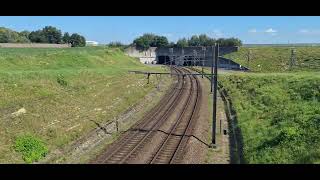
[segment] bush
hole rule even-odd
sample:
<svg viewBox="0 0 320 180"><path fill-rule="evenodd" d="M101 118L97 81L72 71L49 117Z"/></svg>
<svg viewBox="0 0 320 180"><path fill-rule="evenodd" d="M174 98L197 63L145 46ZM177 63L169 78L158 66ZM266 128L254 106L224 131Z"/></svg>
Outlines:
<svg viewBox="0 0 320 180"><path fill-rule="evenodd" d="M63 75L59 74L57 77L57 83L58 83L62 86L67 86L68 84L66 80L65 80Z"/></svg>
<svg viewBox="0 0 320 180"><path fill-rule="evenodd" d="M14 148L16 151L21 153L22 155L23 160L27 163L31 163L35 161L37 161L44 157L48 153L48 149L44 143L38 138L31 135L18 136L15 142Z"/></svg>

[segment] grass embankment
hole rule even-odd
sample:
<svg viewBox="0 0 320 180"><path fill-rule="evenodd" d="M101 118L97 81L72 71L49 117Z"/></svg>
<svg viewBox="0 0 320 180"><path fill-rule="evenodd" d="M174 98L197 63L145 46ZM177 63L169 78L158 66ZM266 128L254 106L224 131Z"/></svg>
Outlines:
<svg viewBox="0 0 320 180"><path fill-rule="evenodd" d="M290 69L290 65L291 49L290 47L241 47L238 52L231 53L224 56L224 57L229 58L247 67L251 70L255 72L276 72L297 71L320 71L320 47L296 47L296 65ZM247 57L250 50L250 60L248 65Z"/></svg>
<svg viewBox="0 0 320 180"><path fill-rule="evenodd" d="M93 129L97 127L96 123L103 123L111 120L141 99L145 94L155 86L156 79L152 77L151 82L147 86L145 76L128 74L127 70L145 70L164 71L164 69L157 67L153 68L143 65L138 61L125 55L121 50L98 47L95 48L38 49L27 48L23 49L0 49L0 138L0 162L5 163L23 163L22 150L16 148L21 146L19 138L36 140L40 138L39 142L41 141L49 151L62 147ZM24 156L24 159L30 162L30 158ZM25 151L30 154L28 148ZM32 152L29 157L33 158ZM32 160L39 159L38 156ZM26 138L31 136L35 138Z"/></svg>
<svg viewBox="0 0 320 180"><path fill-rule="evenodd" d="M220 75L220 81L228 92L229 95L237 112L238 123L242 133L244 144L244 158L249 163L320 163L320 153L319 149L320 145L320 77L318 73L306 73L262 74L257 74L250 73L246 74Z"/></svg>
<svg viewBox="0 0 320 180"><path fill-rule="evenodd" d="M320 163L320 137L319 133L320 129L320 72L314 72L271 73L251 73L233 72L223 73L221 72L218 78L219 81L227 91L232 101L237 114L238 124L242 133L244 146L243 150L246 163ZM209 73L209 69L205 70Z"/></svg>
<svg viewBox="0 0 320 180"><path fill-rule="evenodd" d="M291 48L287 47L254 47L250 48L242 48L237 52L226 55L227 58L230 58L241 64L247 66L247 52L251 49L251 59L249 67L252 71L261 73L227 73L220 76L220 81L229 94L237 113L240 128L242 132L244 143L244 154L245 160L249 163L320 163L320 137L319 133L320 127L320 51L320 47L296 47L296 64L291 70L289 61L291 54Z"/></svg>

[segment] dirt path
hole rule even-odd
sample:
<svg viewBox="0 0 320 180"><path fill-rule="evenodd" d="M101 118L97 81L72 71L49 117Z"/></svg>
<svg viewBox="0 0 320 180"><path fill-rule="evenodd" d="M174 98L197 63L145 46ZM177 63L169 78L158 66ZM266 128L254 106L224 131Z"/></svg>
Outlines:
<svg viewBox="0 0 320 180"><path fill-rule="evenodd" d="M203 105L201 109L202 120L200 119L198 124L198 128L195 128L195 137L201 137L197 139L195 138L190 143L190 149L186 155L185 163L218 164L229 164L231 160L230 146L229 127L229 123L226 114L226 107L219 91L217 98L218 103L217 104L216 140L216 148L208 148L211 143L212 135L212 92L210 95L210 80L204 77L201 81L203 88ZM225 130L228 133L223 134ZM194 145L191 144L193 141Z"/></svg>

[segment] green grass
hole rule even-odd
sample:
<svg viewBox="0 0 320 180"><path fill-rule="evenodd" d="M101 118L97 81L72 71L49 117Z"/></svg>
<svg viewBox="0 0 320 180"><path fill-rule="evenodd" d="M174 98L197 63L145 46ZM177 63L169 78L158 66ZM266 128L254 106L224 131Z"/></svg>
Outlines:
<svg viewBox="0 0 320 180"><path fill-rule="evenodd" d="M231 99L236 110L240 129L242 133L244 144L244 157L246 162L251 163L320 163L320 134L319 136L320 127L320 47L296 47L296 65L290 69L289 62L291 52L291 48L287 47L242 47L239 51L224 56L231 59L241 64L250 68L254 73L232 72L220 71L218 79L227 91ZM247 51L251 49L251 60L248 66L247 57Z"/></svg>
<svg viewBox="0 0 320 180"><path fill-rule="evenodd" d="M25 162L30 163L37 161L43 157L48 153L48 149L44 143L38 138L31 135L18 136L15 142L15 146L14 147L16 151L21 153L23 158Z"/></svg>
<svg viewBox="0 0 320 180"><path fill-rule="evenodd" d="M97 127L95 123L103 123L113 119L137 102L148 92L153 88L157 82L156 78L151 77L151 83L146 85L146 77L143 75L128 74L128 70L166 71L164 68L156 67L151 68L142 64L136 59L126 56L123 52L118 49L99 47L85 48L48 49L26 48L16 49L0 48L0 135L0 162L5 163L23 163L24 161L20 153L11 148L15 143L15 138L17 134L33 134L37 137L40 137L47 146L50 152L61 148ZM13 117L12 113L17 111L22 107L26 109L26 113L22 114L17 117Z"/></svg>
<svg viewBox="0 0 320 180"><path fill-rule="evenodd" d="M296 65L290 70L289 62L291 55L291 47L241 47L238 52L236 52L225 55L226 58L229 58L247 67L251 70L255 72L277 72L298 71L320 71L320 47L296 47ZM250 60L249 65L247 59L247 54L250 49L251 51Z"/></svg>
<svg viewBox="0 0 320 180"><path fill-rule="evenodd" d="M228 93L236 110L239 128L241 129L244 143L244 158L247 163L273 163L277 164L282 163L320 163L320 133L320 72L302 72L276 73L248 73L229 71L220 71L218 78L219 83L221 83ZM209 73L209 68L205 71Z"/></svg>
<svg viewBox="0 0 320 180"><path fill-rule="evenodd" d="M242 74L226 74L219 77L221 82L233 101L233 104L236 110L240 128L244 139L244 154L245 160L249 163L320 163L320 133L320 76L316 73L293 73L271 74L258 74L252 73Z"/></svg>

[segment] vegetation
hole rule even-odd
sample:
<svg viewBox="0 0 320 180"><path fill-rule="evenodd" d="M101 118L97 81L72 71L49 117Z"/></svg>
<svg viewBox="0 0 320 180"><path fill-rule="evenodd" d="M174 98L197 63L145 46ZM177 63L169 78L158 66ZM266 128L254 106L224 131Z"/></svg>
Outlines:
<svg viewBox="0 0 320 180"><path fill-rule="evenodd" d="M69 40L73 48L74 47L84 47L86 45L86 41L84 37L76 33L75 33L70 36L70 40Z"/></svg>
<svg viewBox="0 0 320 180"><path fill-rule="evenodd" d="M320 144L319 126L320 102L320 75L319 70L320 62L318 58L320 54L320 47L296 47L296 64L290 67L291 47L241 47L239 51L224 56L231 59L241 64L249 67L251 70L260 73L221 72L219 76L219 82L228 93L229 97L232 101L237 114L238 125L241 130L244 144L243 145L244 158L247 163L320 163L320 151L318 151Z"/></svg>
<svg viewBox="0 0 320 180"><path fill-rule="evenodd" d="M101 47L81 47L64 49L42 48L4 48L0 49L0 87L1 91L0 96L0 162L5 163L23 163L24 161L20 153L16 151L12 148L15 144L17 134L32 134L36 137L40 137L47 147L50 153L76 140L93 129L97 128L97 124L105 123L112 120L136 103L148 92L155 87L157 81L155 77L151 77L150 84L147 84L145 76L128 74L128 70L145 70L164 71L164 69L159 67L151 67L141 64L137 59L126 56L120 49ZM21 108L25 108L25 113L13 116Z"/></svg>
<svg viewBox="0 0 320 180"><path fill-rule="evenodd" d="M23 135L16 138L15 145L14 147L16 151L22 154L22 157L25 162L30 163L37 161L43 157L48 153L48 149L44 143L38 138L31 135Z"/></svg>
<svg viewBox="0 0 320 180"><path fill-rule="evenodd" d="M50 26L45 26L43 29L35 31L30 32L28 31L23 31L19 33L20 32L13 31L7 28L0 27L0 43L31 43L29 42L36 43L47 43L54 44L67 43L71 43L73 48L74 47L81 47L85 46L85 41L86 41L84 37L76 33L75 33L70 36L68 32L66 32L63 37L62 34L61 30L57 29L56 27Z"/></svg>
<svg viewBox="0 0 320 180"><path fill-rule="evenodd" d="M68 44L72 42L71 41L70 36L68 32L65 32L62 38L62 40L63 42Z"/></svg>
<svg viewBox="0 0 320 180"><path fill-rule="evenodd" d="M296 47L296 64L290 68L291 47L241 47L238 52L234 52L230 54L225 55L226 58L229 58L247 67L251 70L257 72L275 72L298 71L319 71L320 67L320 47Z"/></svg>
<svg viewBox="0 0 320 180"><path fill-rule="evenodd" d="M255 73L235 74L230 74L220 75L219 79L223 86L227 91L237 112L237 116L244 142L244 154L245 160L249 163L320 163L320 137L319 133L320 127L320 73L308 73L256 74Z"/></svg>
<svg viewBox="0 0 320 180"><path fill-rule="evenodd" d="M189 39L184 38L180 39L175 43L171 42L169 43L167 38L164 36L159 36L149 33L148 33L136 38L133 42L133 44L139 47L144 49L148 49L150 47L178 47L199 46L211 46L215 44L215 43L219 43L221 47L222 46L241 46L243 42L239 39L235 38L221 38L217 39L211 38L204 34L199 35L194 35Z"/></svg>
<svg viewBox="0 0 320 180"><path fill-rule="evenodd" d="M215 43L219 43L220 46L240 46L242 45L242 41L240 39L234 38L221 38L217 39L211 38L204 34L200 34L202 35L194 35L189 39L183 38L178 40L175 46L178 47L197 46L213 46Z"/></svg>
<svg viewBox="0 0 320 180"><path fill-rule="evenodd" d="M0 28L0 43L26 43L30 42L27 35L25 31L21 32L21 33L14 31L11 30L7 28L1 27Z"/></svg>
<svg viewBox="0 0 320 180"><path fill-rule="evenodd" d="M123 44L120 42L111 42L106 46L113 48L121 48L119 49L123 50L129 46L124 44Z"/></svg>
<svg viewBox="0 0 320 180"><path fill-rule="evenodd" d="M140 48L147 49L150 47L161 47L168 46L168 39L164 36L158 36L151 33L147 33L137 38L133 41L133 44Z"/></svg>

